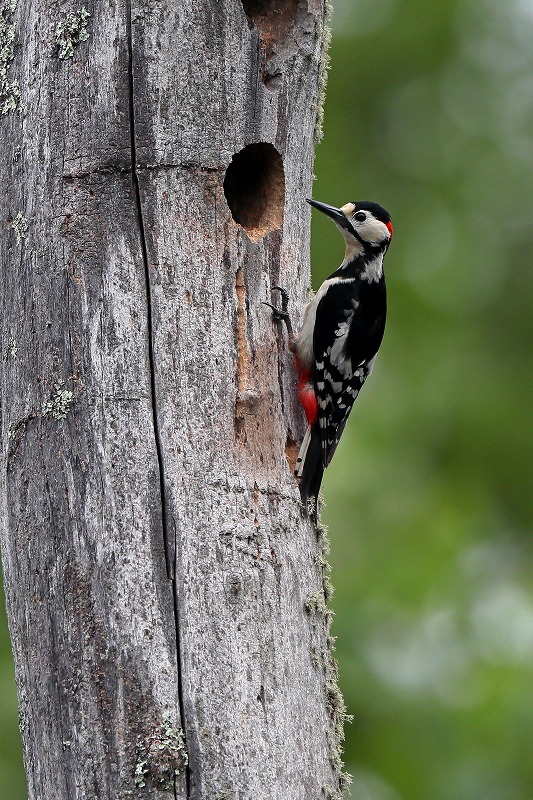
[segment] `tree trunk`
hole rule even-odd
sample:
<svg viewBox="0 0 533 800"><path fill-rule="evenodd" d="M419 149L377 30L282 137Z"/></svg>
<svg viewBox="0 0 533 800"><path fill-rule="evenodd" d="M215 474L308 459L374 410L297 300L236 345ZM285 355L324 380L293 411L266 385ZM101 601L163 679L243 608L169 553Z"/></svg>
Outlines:
<svg viewBox="0 0 533 800"><path fill-rule="evenodd" d="M0 0L3 71L0 85L2 270L2 547L8 611L19 692L21 726L30 800L157 797L162 790L176 798L247 800L337 797L342 786L339 753L343 714L332 657L322 537L303 514L291 469L304 423L293 390L294 375L283 337L265 304L275 283L289 288L297 322L309 281L309 212L303 200L311 191L314 139L323 83L325 27L323 0L155 0L66 6L50 1Z"/></svg>

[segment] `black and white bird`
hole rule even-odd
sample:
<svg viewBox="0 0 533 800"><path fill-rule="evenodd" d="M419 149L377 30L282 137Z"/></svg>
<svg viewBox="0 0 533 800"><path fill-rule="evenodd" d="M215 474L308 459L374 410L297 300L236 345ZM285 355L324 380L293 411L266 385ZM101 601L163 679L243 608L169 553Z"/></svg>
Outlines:
<svg viewBox="0 0 533 800"><path fill-rule="evenodd" d="M274 310L277 318L286 322L298 378L299 397L307 417L308 427L301 446L296 464L295 474L298 479L302 502L316 516L317 500L324 470L330 463L338 444L354 402L371 371L384 334L387 304L383 261L392 237L393 231L390 214L375 202L350 202L339 208L309 199L310 204L333 220L345 239L345 256L339 268L328 277L305 309L299 334L294 337L287 309L289 296L279 286L282 296L282 308Z"/></svg>

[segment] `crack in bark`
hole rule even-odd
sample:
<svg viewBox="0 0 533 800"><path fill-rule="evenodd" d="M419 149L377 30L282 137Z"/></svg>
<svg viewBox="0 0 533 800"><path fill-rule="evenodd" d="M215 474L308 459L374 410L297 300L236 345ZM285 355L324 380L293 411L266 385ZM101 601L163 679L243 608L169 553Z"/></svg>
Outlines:
<svg viewBox="0 0 533 800"><path fill-rule="evenodd" d="M203 164L193 161L185 161L176 163L166 162L147 164L149 163L137 165L137 169L152 170L179 169L195 172L218 173L224 173L226 169L222 166L215 166Z"/></svg>
<svg viewBox="0 0 533 800"><path fill-rule="evenodd" d="M246 391L248 382L248 369L250 361L246 335L246 315L245 311L246 299L246 289L244 281L243 269L239 266L236 273L235 287L237 299L237 330L236 335L237 357L237 370L236 374L237 394L235 406L235 436L243 444L245 440L244 419L246 403L242 401Z"/></svg>
<svg viewBox="0 0 533 800"><path fill-rule="evenodd" d="M137 163L127 164L104 164L88 170L82 170L78 172L69 172L63 173L61 177L65 180L69 181L80 180L94 176L116 174L127 174L133 172L138 174L143 171L162 171L167 170L182 169L187 171L205 173L224 173L224 166L217 166L207 165L192 161L185 161L183 162Z"/></svg>
<svg viewBox="0 0 533 800"><path fill-rule="evenodd" d="M123 165L115 164L109 164L107 165L102 165L89 170L84 170L77 172L71 172L63 173L61 177L68 181L79 180L97 175L121 174L132 172L132 165L130 164Z"/></svg>
<svg viewBox="0 0 533 800"><path fill-rule="evenodd" d="M236 274L237 316L237 387L240 393L247 388L249 358L246 335L246 322L245 313L246 291L242 267L238 267Z"/></svg>
<svg viewBox="0 0 533 800"><path fill-rule="evenodd" d="M175 537L171 547L167 518L168 512L166 495L163 448L159 426L157 403L157 388L153 334L152 301L149 259L144 224L142 203L136 156L136 140L133 53L132 0L126 0L128 65L129 120L131 147L131 170L135 209L137 218L145 276L147 308L148 351L154 435L159 473L161 504L161 516L167 574L172 582L176 644L176 660L179 710L181 726L185 735L185 747L187 751L184 709L180 638L179 611L176 574L174 568L175 550ZM190 796L190 759L187 752L187 765L185 769L186 789L187 798ZM175 798L178 798L176 777L174 777L173 788Z"/></svg>
<svg viewBox="0 0 533 800"><path fill-rule="evenodd" d="M10 463L15 456L23 438L26 432L27 425L38 417L37 412L33 410L18 420L8 431L8 438L9 442L6 461L6 465L8 470L10 469Z"/></svg>

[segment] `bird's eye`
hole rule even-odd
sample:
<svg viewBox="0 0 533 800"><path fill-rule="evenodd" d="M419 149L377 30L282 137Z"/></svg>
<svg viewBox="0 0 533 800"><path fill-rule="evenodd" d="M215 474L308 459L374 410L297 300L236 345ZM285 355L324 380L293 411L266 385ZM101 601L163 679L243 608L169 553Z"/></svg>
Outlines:
<svg viewBox="0 0 533 800"><path fill-rule="evenodd" d="M366 220L366 214L363 212L358 212L354 215L354 219L361 222Z"/></svg>

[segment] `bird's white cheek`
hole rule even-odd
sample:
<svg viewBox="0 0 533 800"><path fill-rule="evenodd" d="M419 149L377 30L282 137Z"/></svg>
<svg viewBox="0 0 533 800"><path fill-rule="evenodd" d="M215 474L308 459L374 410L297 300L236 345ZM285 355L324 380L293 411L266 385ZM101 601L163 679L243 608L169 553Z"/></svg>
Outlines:
<svg viewBox="0 0 533 800"><path fill-rule="evenodd" d="M390 232L385 224L378 220L374 220L373 222L362 229L361 234L365 240L372 244L377 244L389 238L390 238Z"/></svg>

